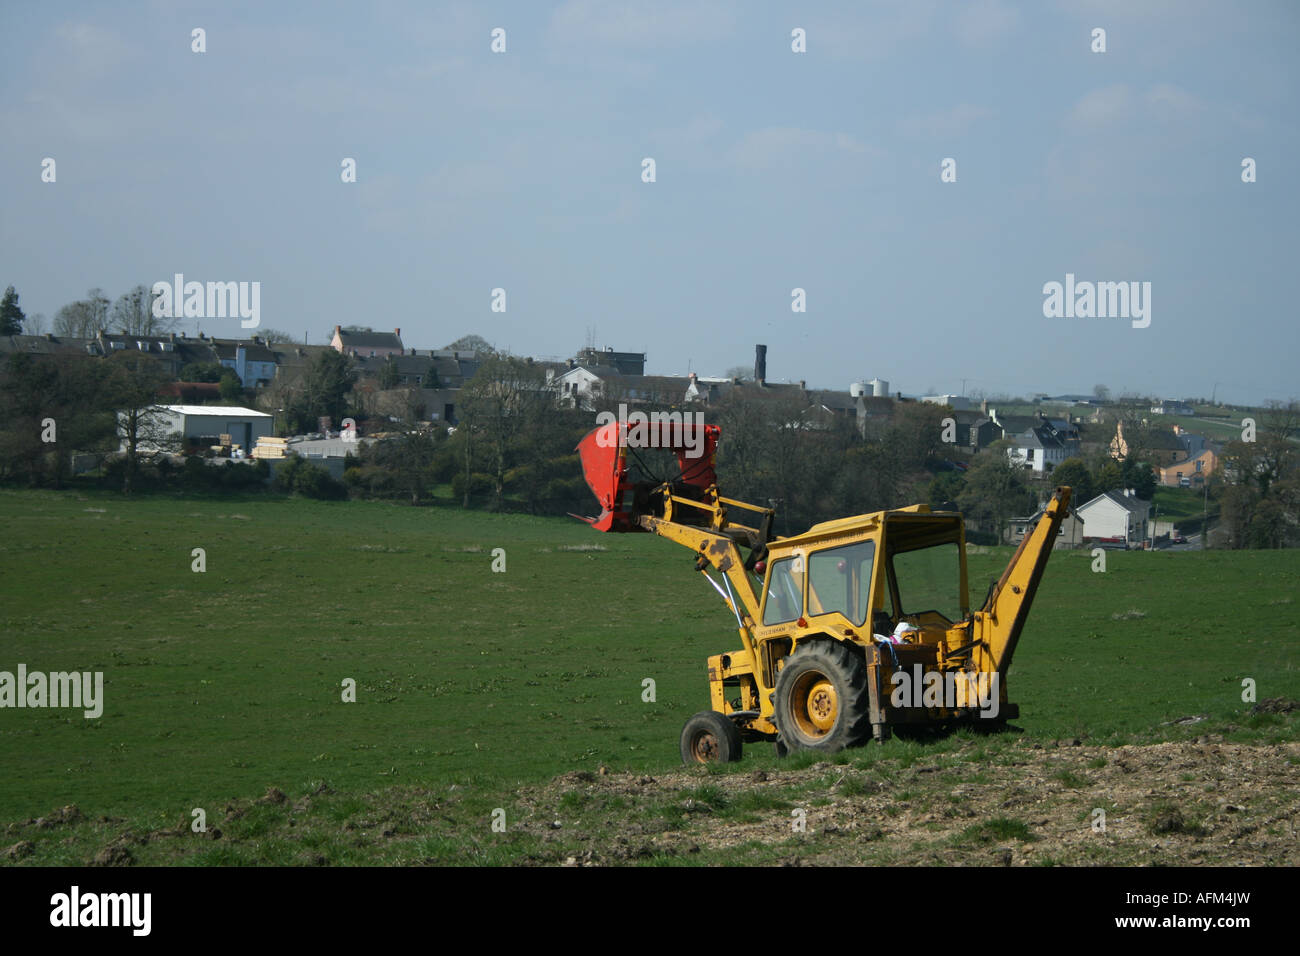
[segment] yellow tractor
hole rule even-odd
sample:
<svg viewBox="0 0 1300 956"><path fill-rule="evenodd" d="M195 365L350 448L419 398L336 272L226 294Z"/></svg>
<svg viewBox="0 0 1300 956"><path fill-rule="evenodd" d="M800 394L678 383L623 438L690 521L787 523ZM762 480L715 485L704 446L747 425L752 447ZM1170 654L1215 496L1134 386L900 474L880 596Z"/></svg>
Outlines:
<svg viewBox="0 0 1300 956"><path fill-rule="evenodd" d="M963 516L918 505L824 522L790 538L772 535L774 510L723 497L717 489L714 456L720 433L718 426L672 422L650 427L611 421L591 431L578 446L586 479L603 509L599 517L582 519L604 532L652 532L693 550L696 570L714 587L734 615L742 648L707 659L711 709L693 715L683 729L679 748L685 763L739 760L743 741L773 740L780 755L795 750L833 752L874 739L885 741L894 729L970 725L993 729L1018 716L1018 707L1007 699L1007 671L1070 498L1070 488L1061 486L1026 532L1020 546L978 610L969 609ZM674 450L678 474L667 480L652 478L639 466L639 446Z"/></svg>

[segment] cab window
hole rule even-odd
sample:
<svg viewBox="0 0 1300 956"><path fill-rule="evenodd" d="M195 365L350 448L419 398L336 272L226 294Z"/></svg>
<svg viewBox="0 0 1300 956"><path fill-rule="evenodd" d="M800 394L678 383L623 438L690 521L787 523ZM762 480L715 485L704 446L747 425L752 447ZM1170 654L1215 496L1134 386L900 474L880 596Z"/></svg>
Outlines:
<svg viewBox="0 0 1300 956"><path fill-rule="evenodd" d="M803 559L796 557L778 559L772 563L769 572L769 581L763 613L763 625L773 625L793 621L800 616L802 609L802 569L796 570L796 562Z"/></svg>
<svg viewBox="0 0 1300 956"><path fill-rule="evenodd" d="M875 542L865 541L817 552L809 558L809 584L808 609L810 614L839 613L857 626L862 626L866 621L871 589L872 572L875 555Z"/></svg>

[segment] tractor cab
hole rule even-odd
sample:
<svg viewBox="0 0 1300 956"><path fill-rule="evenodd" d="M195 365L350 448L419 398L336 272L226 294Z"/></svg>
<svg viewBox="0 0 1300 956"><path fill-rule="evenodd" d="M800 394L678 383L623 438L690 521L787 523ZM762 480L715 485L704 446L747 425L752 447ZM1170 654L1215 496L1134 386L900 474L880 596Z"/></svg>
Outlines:
<svg viewBox="0 0 1300 956"><path fill-rule="evenodd" d="M955 624L969 616L963 523L960 514L930 512L924 505L821 523L802 535L769 542L756 637L761 641L779 632L810 633L837 633L889 636L901 625L917 632L918 641L938 641Z"/></svg>

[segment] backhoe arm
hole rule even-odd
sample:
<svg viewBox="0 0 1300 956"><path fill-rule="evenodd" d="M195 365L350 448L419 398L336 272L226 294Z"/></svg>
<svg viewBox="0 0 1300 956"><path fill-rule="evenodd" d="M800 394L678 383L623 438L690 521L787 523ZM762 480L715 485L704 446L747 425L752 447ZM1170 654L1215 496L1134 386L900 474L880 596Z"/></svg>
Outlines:
<svg viewBox="0 0 1300 956"><path fill-rule="evenodd" d="M1004 680L1062 521L1067 516L1071 493L1070 487L1059 487L1031 530L1026 534L982 609L974 615L974 628L977 647L975 663L979 671L999 673Z"/></svg>

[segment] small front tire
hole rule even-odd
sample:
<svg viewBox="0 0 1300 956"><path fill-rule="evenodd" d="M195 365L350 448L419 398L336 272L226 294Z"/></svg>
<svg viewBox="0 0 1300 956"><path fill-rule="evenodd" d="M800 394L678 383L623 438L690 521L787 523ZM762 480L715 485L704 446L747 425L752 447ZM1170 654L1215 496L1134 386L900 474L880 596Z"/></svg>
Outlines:
<svg viewBox="0 0 1300 956"><path fill-rule="evenodd" d="M704 711L694 715L685 723L680 740L680 750L683 763L688 765L700 763L733 762L741 759L742 745L740 733L731 719L715 711Z"/></svg>

